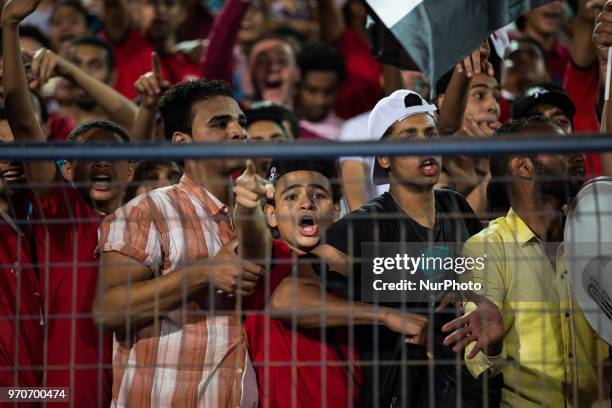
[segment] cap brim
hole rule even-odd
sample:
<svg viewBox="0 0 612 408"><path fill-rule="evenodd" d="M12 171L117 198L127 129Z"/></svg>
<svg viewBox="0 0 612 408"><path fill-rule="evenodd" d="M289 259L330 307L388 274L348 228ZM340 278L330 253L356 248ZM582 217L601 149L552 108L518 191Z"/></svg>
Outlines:
<svg viewBox="0 0 612 408"><path fill-rule="evenodd" d="M536 105L547 104L560 108L572 121L576 111L576 108L572 100L566 95L559 92L549 92L549 93L538 98L530 98L520 103L520 108L512 112L512 119L514 120L526 117L529 111Z"/></svg>

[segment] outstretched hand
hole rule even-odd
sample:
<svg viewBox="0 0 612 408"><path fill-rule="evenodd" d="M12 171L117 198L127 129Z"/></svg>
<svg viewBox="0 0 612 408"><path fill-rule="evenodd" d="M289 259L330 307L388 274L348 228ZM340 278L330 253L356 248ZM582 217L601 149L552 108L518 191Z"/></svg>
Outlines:
<svg viewBox="0 0 612 408"><path fill-rule="evenodd" d="M35 11L41 1L42 0L9 0L4 3L2 11L2 16L1 20L2 24L16 24L20 22Z"/></svg>
<svg viewBox="0 0 612 408"><path fill-rule="evenodd" d="M501 353L503 345L504 333L504 328L501 313L497 306L485 297L471 293L470 300L474 301L477 306L475 310L446 324L442 327L442 331L446 333L455 331L444 339L444 346L453 346L453 351L458 352L472 343L476 343L466 358L470 359L474 358L480 351L484 351L488 355L493 356Z"/></svg>
<svg viewBox="0 0 612 408"><path fill-rule="evenodd" d="M265 198L271 200L274 195L274 189L273 185L269 183L256 173L256 167L253 161L249 159L246 164L246 168L242 175L236 180L236 185L235 192L237 204L245 208L253 209L260 205L260 199Z"/></svg>

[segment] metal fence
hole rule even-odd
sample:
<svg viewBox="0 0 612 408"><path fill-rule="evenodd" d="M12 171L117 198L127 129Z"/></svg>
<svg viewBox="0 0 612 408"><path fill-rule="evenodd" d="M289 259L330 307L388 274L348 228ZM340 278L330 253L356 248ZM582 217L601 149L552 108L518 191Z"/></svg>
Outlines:
<svg viewBox="0 0 612 408"><path fill-rule="evenodd" d="M36 388L39 395L17 395L20 401L45 404L59 401L75 406L203 406L346 407L555 406L610 406L611 363L604 333L612 322L610 271L612 202L608 202L609 180L599 181L595 190L596 211L573 226L571 247L551 226L553 240L543 240L526 225L564 225L563 220L577 202L564 186L573 176L539 172L527 188L542 188L565 202L555 208L517 204L515 213L503 205L475 215L460 196L451 192L433 193L435 211L421 214L430 186L386 196L367 209L352 214L318 200L334 201L319 180L294 179L287 196L280 188L258 208L232 215L231 197L213 197L203 190L224 192L209 175L141 195L133 188L135 198L111 213L104 211L115 188L122 195L128 186L111 170L69 183L59 176L51 184L4 182L1 257L4 274L0 342L3 349L0 398L8 404L17 401L8 394L17 386ZM233 158L317 159L350 156L474 156L612 151L612 136L589 135L574 137L440 140L408 143L158 144L89 144L1 145L0 162L63 160L90 164L94 161L205 161ZM586 284L578 289L572 269L585 258L603 257ZM446 343L452 332L459 343L474 340L465 352ZM352 180L345 174L328 181L340 189ZM40 393L41 387L63 388L66 396ZM510 186L512 176L492 179L491 185ZM513 191L502 189L488 193L489 199ZM467 357L475 344L484 349L473 358ZM600 239L575 238L591 231ZM145 185L146 175L131 186ZM165 184L178 182L167 174ZM229 244L237 233L237 248ZM518 192L516 197L538 199ZM576 298L585 295L590 304Z"/></svg>

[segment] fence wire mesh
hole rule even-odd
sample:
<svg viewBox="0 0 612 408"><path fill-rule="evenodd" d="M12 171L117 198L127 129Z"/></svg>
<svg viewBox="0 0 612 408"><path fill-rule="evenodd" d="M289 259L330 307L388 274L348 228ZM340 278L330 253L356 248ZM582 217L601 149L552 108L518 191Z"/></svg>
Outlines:
<svg viewBox="0 0 612 408"><path fill-rule="evenodd" d="M609 343L612 339L612 178L584 179L585 155L570 152L610 150L611 138L538 138L527 140L400 144L319 144L154 146L101 146L1 147L0 263L2 284L0 329L0 396L8 406L18 398L34 406L62 402L71 406L348 407L610 406L611 367ZM366 157L376 154L383 170L382 177L373 181ZM363 175L345 164L363 155ZM40 393L41 387L65 390L65 396ZM15 387L35 388L39 394L14 394ZM46 165L46 177L33 180L34 169Z"/></svg>

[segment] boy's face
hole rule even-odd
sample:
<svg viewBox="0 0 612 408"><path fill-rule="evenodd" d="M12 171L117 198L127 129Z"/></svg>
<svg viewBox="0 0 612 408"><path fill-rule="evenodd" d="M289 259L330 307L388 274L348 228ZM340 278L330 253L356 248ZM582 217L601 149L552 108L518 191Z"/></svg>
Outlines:
<svg viewBox="0 0 612 408"><path fill-rule="evenodd" d="M416 186L422 188L432 188L439 181L441 166L441 156L399 156L395 157L381 156L376 158L379 164L384 168L390 170L391 180L392 183L396 182L400 184ZM425 113L418 113L393 124L391 133L386 140L394 142L408 143L415 141L429 139L438 137L438 132L436 123L432 116Z"/></svg>
<svg viewBox="0 0 612 408"><path fill-rule="evenodd" d="M298 69L296 65L294 52L289 44L279 39L264 39L255 44L251 53L250 64L253 83L260 99L274 102L280 104L291 104L294 92L295 83L298 76Z"/></svg>
<svg viewBox="0 0 612 408"><path fill-rule="evenodd" d="M77 188L95 204L97 208L107 213L113 212L121 205L126 187L132 180L134 173L134 166L126 160L118 161L99 160L95 161L82 161L74 160L65 164L64 169L66 178L76 184ZM120 137L105 129L95 128L84 133L76 139L76 143L103 142L120 142Z"/></svg>
<svg viewBox="0 0 612 408"><path fill-rule="evenodd" d="M281 239L291 247L302 252L307 252L318 245L322 235L334 222L334 207L331 183L323 174L315 171L295 171L283 175L275 185L274 205L266 204L265 209L267 221L270 227L278 229Z"/></svg>
<svg viewBox="0 0 612 408"><path fill-rule="evenodd" d="M284 128L275 122L268 120L260 120L248 126L247 130L248 130L249 141L254 142L280 143L288 141ZM270 162L272 158L259 158L255 160L257 172L260 176L264 177Z"/></svg>
<svg viewBox="0 0 612 408"><path fill-rule="evenodd" d="M65 56L72 40L77 37L84 35L88 32L87 23L83 15L71 6L65 5L58 8L55 12L51 20L49 32L49 39L54 50L60 55Z"/></svg>
<svg viewBox="0 0 612 408"><path fill-rule="evenodd" d="M339 83L338 75L332 71L310 71L304 75L300 85L298 95L300 112L305 119L312 122L319 122L325 119L334 106Z"/></svg>
<svg viewBox="0 0 612 408"><path fill-rule="evenodd" d="M502 124L499 122L500 112L499 100L501 96L499 86L496 79L484 74L476 74L470 82L468 99L464 114L464 119L471 115L478 123L486 123L492 132Z"/></svg>

